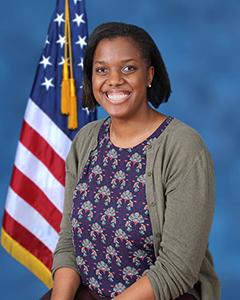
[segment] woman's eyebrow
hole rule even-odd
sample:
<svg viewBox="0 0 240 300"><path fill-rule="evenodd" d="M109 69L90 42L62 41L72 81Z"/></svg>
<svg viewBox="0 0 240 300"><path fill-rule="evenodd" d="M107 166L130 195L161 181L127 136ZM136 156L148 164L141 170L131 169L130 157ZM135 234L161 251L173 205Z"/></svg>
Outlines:
<svg viewBox="0 0 240 300"><path fill-rule="evenodd" d="M105 62L103 61L95 61L94 64L105 64Z"/></svg>
<svg viewBox="0 0 240 300"><path fill-rule="evenodd" d="M135 61L135 59L131 58L127 59L126 59L119 61L122 63L126 63L131 61ZM98 61L100 60L96 61L95 60L94 64L106 64L106 62L104 61Z"/></svg>

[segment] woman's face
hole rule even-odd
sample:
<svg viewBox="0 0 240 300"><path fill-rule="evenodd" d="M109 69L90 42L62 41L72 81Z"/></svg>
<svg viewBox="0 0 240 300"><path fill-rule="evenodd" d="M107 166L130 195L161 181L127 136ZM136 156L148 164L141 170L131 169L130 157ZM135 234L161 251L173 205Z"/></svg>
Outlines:
<svg viewBox="0 0 240 300"><path fill-rule="evenodd" d="M147 87L152 81L154 73L154 67L148 67L139 50L135 42L130 38L118 37L113 39L103 39L97 46L94 55L93 62L92 79L93 93L97 101L111 117L120 118L130 118L138 114L145 113L148 108L147 93Z"/></svg>

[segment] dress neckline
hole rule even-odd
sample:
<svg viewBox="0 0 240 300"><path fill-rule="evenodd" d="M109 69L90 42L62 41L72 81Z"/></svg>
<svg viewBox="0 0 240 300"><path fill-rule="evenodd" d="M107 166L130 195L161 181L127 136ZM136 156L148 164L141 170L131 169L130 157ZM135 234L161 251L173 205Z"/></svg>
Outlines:
<svg viewBox="0 0 240 300"><path fill-rule="evenodd" d="M121 151L131 151L138 147L143 146L148 143L150 139L156 138L162 133L167 126L173 119L173 117L169 116L167 116L165 120L155 129L153 133L152 133L143 141L134 146L130 147L121 147L114 145L110 139L110 130L111 118L109 115L104 122L105 130L104 130L106 135L107 141L111 147Z"/></svg>

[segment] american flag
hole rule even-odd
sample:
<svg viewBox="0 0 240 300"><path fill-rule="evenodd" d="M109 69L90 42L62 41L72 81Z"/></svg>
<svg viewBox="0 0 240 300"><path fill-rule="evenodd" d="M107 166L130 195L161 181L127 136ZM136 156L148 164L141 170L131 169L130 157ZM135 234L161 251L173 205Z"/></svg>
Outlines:
<svg viewBox="0 0 240 300"><path fill-rule="evenodd" d="M96 112L91 112L81 107L83 58L83 53L87 40L87 19L85 11L85 5L83 0L68 0L69 7L71 32L73 67L78 106L78 128L74 130L68 130L68 117L60 113L61 86L63 65L66 58L64 51L66 42L65 27L65 0L58 0L49 28L44 50L40 58L31 93L26 109L19 141L11 180L8 192L3 220L1 240L3 247L14 257L34 273L44 283L49 287L52 285L51 276L52 254L57 243L63 207L65 176L65 160L73 139L79 129L88 122L96 119Z"/></svg>

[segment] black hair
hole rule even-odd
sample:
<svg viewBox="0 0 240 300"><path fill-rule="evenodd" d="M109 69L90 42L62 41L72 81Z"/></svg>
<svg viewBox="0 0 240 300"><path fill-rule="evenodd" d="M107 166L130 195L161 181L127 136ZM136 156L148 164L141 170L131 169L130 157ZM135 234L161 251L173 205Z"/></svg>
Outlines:
<svg viewBox="0 0 240 300"><path fill-rule="evenodd" d="M95 28L88 40L88 44L85 50L84 58L83 81L83 107L88 107L89 110L93 110L98 104L93 94L92 87L92 69L94 53L99 42L104 39L113 39L119 37L127 37L132 39L137 45L148 66L154 66L154 77L152 81L151 86L147 88L147 98L156 109L162 102L167 102L171 92L171 87L169 77L163 60L159 50L152 38L146 31L139 27L134 25L117 22L110 22L99 25Z"/></svg>

